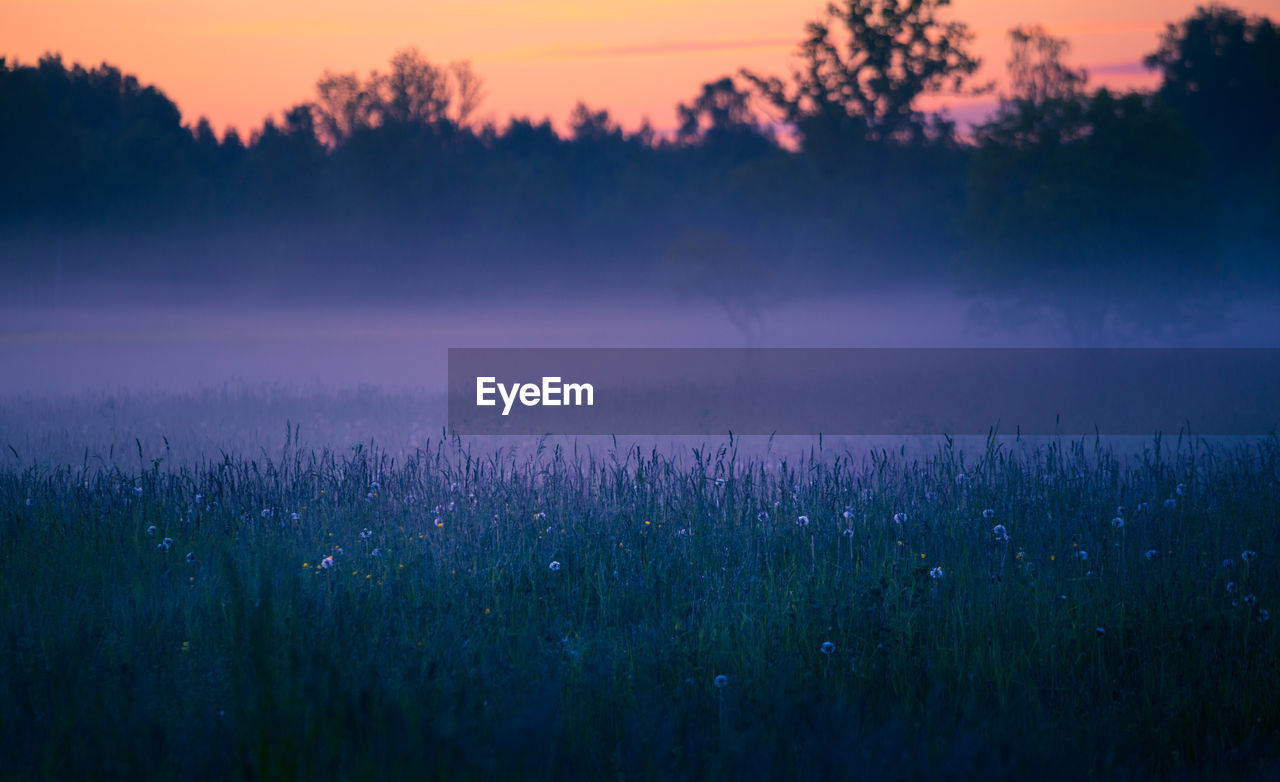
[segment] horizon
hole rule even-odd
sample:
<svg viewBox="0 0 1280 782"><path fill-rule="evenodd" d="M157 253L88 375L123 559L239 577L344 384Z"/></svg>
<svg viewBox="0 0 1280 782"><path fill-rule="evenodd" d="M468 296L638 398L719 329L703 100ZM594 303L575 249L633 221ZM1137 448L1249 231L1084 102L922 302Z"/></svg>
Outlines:
<svg viewBox="0 0 1280 782"><path fill-rule="evenodd" d="M562 132L576 102L607 111L625 130L634 131L646 118L660 134L674 129L676 104L691 99L702 84L746 67L767 74L788 75L806 23L819 15L822 6L763 2L730 5L720 0L616 8L581 2L484 2L461 9L433 1L414 7L392 0L358 11L333 2L199 2L175 9L141 0L125 3L5 0L11 41L0 53L11 62L32 63L46 54L60 54L65 62L94 67L105 62L164 92L179 108L185 125L206 117L221 137L232 127L244 138L291 106L313 99L315 83L325 73L383 71L393 52L413 45L434 62L469 60L484 83L485 96L476 118L503 128L512 117L547 118ZM1093 87L1146 90L1158 84L1158 75L1142 67L1141 58L1155 49L1160 32L1204 3L1149 0L1125 3L1044 1L1032 8L1007 0L962 1L951 6L946 18L967 23L975 36L974 49L984 62L975 82L996 81L997 93L979 97L931 96L921 102L926 111L946 110L963 127L982 120L994 109L1004 83L1010 27L1038 24L1071 42L1070 64L1087 69ZM1280 1L1253 0L1232 5L1248 15L1280 11ZM495 29L484 14L502 12L513 24ZM670 32L679 14L679 33Z"/></svg>

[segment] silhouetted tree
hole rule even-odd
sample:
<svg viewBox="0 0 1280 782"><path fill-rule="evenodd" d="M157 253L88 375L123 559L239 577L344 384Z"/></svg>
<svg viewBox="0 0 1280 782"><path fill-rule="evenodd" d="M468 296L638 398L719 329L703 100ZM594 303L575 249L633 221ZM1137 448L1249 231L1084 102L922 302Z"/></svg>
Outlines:
<svg viewBox="0 0 1280 782"><path fill-rule="evenodd" d="M1232 9L1218 5L1202 7L1184 21L1168 26L1156 51L1144 60L1149 67L1160 69L1163 79L1158 93L1179 115L1209 150L1218 166L1218 175L1235 184L1239 174L1252 175L1280 141L1280 29L1265 17L1247 17Z"/></svg>
<svg viewBox="0 0 1280 782"><path fill-rule="evenodd" d="M981 61L968 50L973 36L963 22L942 20L942 11L951 0L846 0L829 4L823 17L808 24L807 36L801 46L802 66L793 72L791 87L777 77L764 77L745 69L743 73L800 133L805 145L828 140L891 141L915 141L925 136L930 124L916 104L920 95L936 91L965 92Z"/></svg>

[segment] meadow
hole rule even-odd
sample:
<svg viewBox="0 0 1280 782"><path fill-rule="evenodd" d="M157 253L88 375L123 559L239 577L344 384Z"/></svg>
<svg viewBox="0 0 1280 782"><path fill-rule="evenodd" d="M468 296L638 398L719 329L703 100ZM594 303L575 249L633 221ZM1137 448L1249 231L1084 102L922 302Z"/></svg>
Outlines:
<svg viewBox="0 0 1280 782"><path fill-rule="evenodd" d="M1280 442L1274 437L1224 447L1191 438L1155 439L1128 453L1095 439L1066 439L1024 447L997 437L970 451L944 440L926 454L886 448L855 455L818 441L806 452L782 456L732 440L677 453L626 447L590 453L548 442L511 450L441 437L409 450L304 446L291 428L282 447L167 460L164 450L50 461L10 448L0 469L0 770L1 778L774 778L1273 778L1280 770L1280 639L1268 612L1276 607Z"/></svg>

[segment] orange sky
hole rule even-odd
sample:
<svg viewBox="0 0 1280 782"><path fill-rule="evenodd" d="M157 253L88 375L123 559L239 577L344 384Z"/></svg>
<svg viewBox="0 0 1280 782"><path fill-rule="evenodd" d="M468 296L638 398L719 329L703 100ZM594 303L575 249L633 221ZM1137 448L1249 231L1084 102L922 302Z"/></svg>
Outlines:
<svg viewBox="0 0 1280 782"><path fill-rule="evenodd" d="M57 0L0 0L0 54L30 62L46 51L61 52L66 60L94 64L106 60L160 87L177 102L188 122L205 114L219 127L255 128L268 115L309 97L322 70L366 72L383 66L396 49L413 44L435 62L469 58L485 82L486 99L479 113L500 123L512 114L548 115L561 127L577 99L607 109L627 127L635 127L645 115L660 129L674 126L674 104L693 95L701 83L744 66L785 74L805 22L819 15L822 0L644 0L620 3L603 0L472 0L463 3L432 0ZM1196 7L1197 0L955 0L950 16L968 22L977 35L976 48L985 61L984 78L1000 78L1007 55L1006 31L1013 25L1038 23L1073 42L1073 64L1092 68L1094 84L1152 84L1152 77L1132 73L1132 66L1154 47L1163 23L1183 18ZM1280 0L1237 0L1235 7L1280 19ZM982 109L956 107L960 117Z"/></svg>

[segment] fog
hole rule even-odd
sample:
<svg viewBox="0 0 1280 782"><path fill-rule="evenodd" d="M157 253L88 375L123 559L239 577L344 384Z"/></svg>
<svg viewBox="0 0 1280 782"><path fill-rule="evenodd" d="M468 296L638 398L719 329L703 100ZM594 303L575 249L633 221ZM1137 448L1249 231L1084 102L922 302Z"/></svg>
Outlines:
<svg viewBox="0 0 1280 782"><path fill-rule="evenodd" d="M976 300L947 289L898 286L837 295L779 298L744 309L714 297L528 293L519 300L474 297L421 307L290 303L279 306L206 301L180 307L168 296L131 294L100 303L4 305L0 318L0 440L20 462L81 463L85 458L137 466L140 454L183 462L216 457L221 451L275 455L286 439L286 426L299 428L303 445L341 449L372 443L395 455L439 441L445 426L446 355L449 347L1025 347L1080 346L1053 315L999 319L999 302ZM1280 346L1280 309L1271 295L1237 296L1215 328L1176 332L1151 331L1125 341L1111 333L1103 344L1114 346ZM860 454L880 447L928 455L942 438L825 438L823 448ZM817 437L747 438L744 454L798 455L818 445ZM683 450L724 441L724 437L627 438L618 444ZM600 454L615 446L612 438L554 438L554 443ZM533 438L475 437L469 443L481 451L533 445ZM1112 438L1110 442L1137 449L1150 444L1150 438ZM963 438L962 446L980 451L984 438Z"/></svg>

